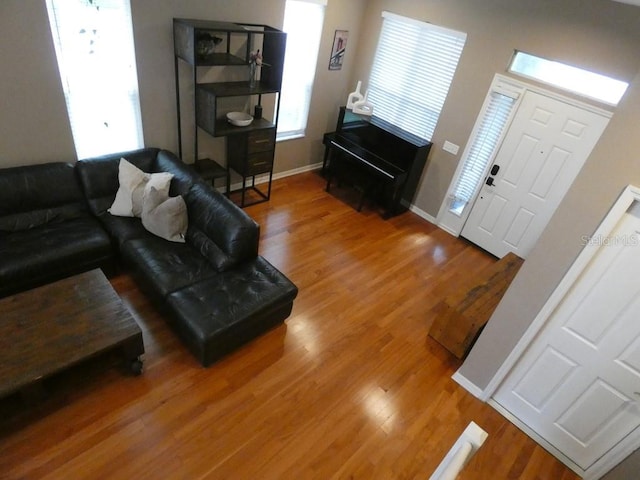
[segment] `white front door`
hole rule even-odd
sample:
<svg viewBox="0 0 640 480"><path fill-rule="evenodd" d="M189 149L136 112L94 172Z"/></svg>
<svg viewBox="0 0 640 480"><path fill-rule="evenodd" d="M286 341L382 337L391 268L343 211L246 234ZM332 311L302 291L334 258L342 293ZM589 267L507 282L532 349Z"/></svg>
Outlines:
<svg viewBox="0 0 640 480"><path fill-rule="evenodd" d="M461 233L464 237L500 258L510 251L525 259L546 226L552 215L585 162L608 122L607 117L532 91L527 91L490 169L490 173L478 196Z"/></svg>
<svg viewBox="0 0 640 480"><path fill-rule="evenodd" d="M544 327L494 394L494 400L553 446L583 470L587 470L640 425L640 304L640 205L636 201L608 237L591 239L602 245L560 302Z"/></svg>

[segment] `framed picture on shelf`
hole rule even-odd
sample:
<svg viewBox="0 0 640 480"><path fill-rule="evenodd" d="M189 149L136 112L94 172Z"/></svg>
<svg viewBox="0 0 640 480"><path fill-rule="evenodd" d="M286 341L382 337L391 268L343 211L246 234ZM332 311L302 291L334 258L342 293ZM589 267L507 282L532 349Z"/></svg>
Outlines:
<svg viewBox="0 0 640 480"><path fill-rule="evenodd" d="M340 70L342 67L344 56L348 38L348 30L336 30L334 36L333 46L332 48L329 65L329 70Z"/></svg>

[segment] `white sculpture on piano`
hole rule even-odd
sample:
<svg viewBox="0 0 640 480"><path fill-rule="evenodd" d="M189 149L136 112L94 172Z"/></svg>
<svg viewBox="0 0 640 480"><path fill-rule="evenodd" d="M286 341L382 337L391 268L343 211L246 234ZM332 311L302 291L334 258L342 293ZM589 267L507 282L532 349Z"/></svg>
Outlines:
<svg viewBox="0 0 640 480"><path fill-rule="evenodd" d="M360 101L364 98L360 91L361 86L362 82L358 80L356 90L348 95L347 103L346 108L348 109L352 109L354 104L355 103Z"/></svg>
<svg viewBox="0 0 640 480"><path fill-rule="evenodd" d="M371 116L373 113L373 106L368 100L368 89L364 95L363 99L353 104L353 112L357 114L363 115L367 115Z"/></svg>
<svg viewBox="0 0 640 480"><path fill-rule="evenodd" d="M355 91L349 94L346 105L347 109L352 109L353 113L364 115L372 115L373 111L373 106L368 100L368 89L363 96L360 91L362 82L358 81Z"/></svg>

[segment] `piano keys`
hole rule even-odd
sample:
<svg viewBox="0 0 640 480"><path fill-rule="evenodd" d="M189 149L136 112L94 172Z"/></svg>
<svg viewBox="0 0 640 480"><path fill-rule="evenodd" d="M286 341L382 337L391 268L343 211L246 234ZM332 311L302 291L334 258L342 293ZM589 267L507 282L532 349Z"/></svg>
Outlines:
<svg viewBox="0 0 640 480"><path fill-rule="evenodd" d="M385 217L397 215L407 210L415 195L432 143L408 132L378 117L357 115L341 106L335 132L325 133L324 138L325 151L323 170L327 176L327 189L334 175L338 173L348 172L354 184L359 184L375 196L374 200L383 206Z"/></svg>

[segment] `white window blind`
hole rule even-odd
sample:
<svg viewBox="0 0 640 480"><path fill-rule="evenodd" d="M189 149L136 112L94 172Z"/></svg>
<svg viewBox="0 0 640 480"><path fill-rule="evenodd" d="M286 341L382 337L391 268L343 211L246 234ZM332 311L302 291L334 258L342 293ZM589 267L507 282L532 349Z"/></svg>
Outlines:
<svg viewBox="0 0 640 480"><path fill-rule="evenodd" d="M424 139L431 140L466 40L466 34L383 11L383 24L369 82L369 101L374 105L374 114Z"/></svg>
<svg viewBox="0 0 640 480"><path fill-rule="evenodd" d="M278 120L277 139L295 138L304 135L307 123L315 74L325 12L326 0L286 0L283 29L287 34L287 42L283 72L282 95Z"/></svg>
<svg viewBox="0 0 640 480"><path fill-rule="evenodd" d="M143 138L131 14L129 0L46 0L47 8L71 127L78 159L143 147Z"/></svg>
<svg viewBox="0 0 640 480"><path fill-rule="evenodd" d="M463 160L463 167L453 191L449 210L460 217L466 206L474 197L481 184L487 168L494 157L499 143L517 100L517 96L510 93L495 90L490 93L490 98L479 127L466 156Z"/></svg>

